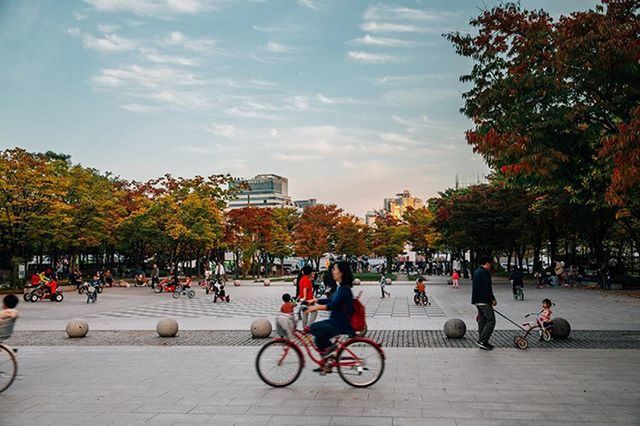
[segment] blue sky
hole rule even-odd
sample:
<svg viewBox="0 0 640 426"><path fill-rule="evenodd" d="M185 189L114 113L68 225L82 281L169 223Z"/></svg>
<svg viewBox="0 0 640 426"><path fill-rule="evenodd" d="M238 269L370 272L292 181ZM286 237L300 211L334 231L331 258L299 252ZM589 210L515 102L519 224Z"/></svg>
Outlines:
<svg viewBox="0 0 640 426"><path fill-rule="evenodd" d="M65 152L75 161L131 179L146 180L168 172L184 176L227 172L246 178L262 172L287 175L293 199L312 198L334 203L357 215L382 206L382 199L405 189L425 199L454 184L456 173L465 181L487 172L483 162L464 142L464 132L471 124L459 112L464 87L457 79L471 67L440 34L453 30L467 30L467 20L492 1L415 1L376 2L352 0L85 0L67 1L3 0L0 4L0 85L0 148L20 146L30 150ZM591 5L592 1L522 2L545 8L556 15Z"/></svg>

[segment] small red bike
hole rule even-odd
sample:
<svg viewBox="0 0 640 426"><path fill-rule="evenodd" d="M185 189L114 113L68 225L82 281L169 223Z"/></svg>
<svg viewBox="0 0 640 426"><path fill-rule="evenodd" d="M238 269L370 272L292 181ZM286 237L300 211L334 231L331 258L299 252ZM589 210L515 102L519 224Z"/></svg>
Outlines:
<svg viewBox="0 0 640 426"><path fill-rule="evenodd" d="M285 387L295 382L300 375L305 363L303 352L301 348L305 349L310 359L321 368L321 374L331 373L335 368L342 379L348 384L357 388L369 387L377 382L383 374L385 365L385 356L383 350L377 342L363 337L338 336L334 342L336 349L329 357L322 358L313 341L313 336L305 331L297 330L296 325L301 320L302 306L299 306L293 315L281 315L277 318L276 325L278 333L281 337L275 338L263 346L258 353L256 360L256 367L258 375L262 381L273 387Z"/></svg>

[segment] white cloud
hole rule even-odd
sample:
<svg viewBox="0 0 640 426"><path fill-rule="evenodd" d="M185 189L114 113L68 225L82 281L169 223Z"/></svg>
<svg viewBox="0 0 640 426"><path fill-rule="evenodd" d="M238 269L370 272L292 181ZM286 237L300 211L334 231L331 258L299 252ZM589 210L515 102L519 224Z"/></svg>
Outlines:
<svg viewBox="0 0 640 426"><path fill-rule="evenodd" d="M285 99L285 102L293 107L294 109L299 110L305 110L309 109L309 101L308 97L301 95L297 95L299 96L291 96Z"/></svg>
<svg viewBox="0 0 640 426"><path fill-rule="evenodd" d="M154 49L142 49L142 53L144 57L151 61L155 63L166 64L171 64L187 66L194 66L198 64L198 63L195 59L178 56L169 55L165 55L160 53Z"/></svg>
<svg viewBox="0 0 640 426"><path fill-rule="evenodd" d="M219 7L224 2L220 0L83 0L87 3L91 5L99 12L127 12L142 16L151 16L163 18L169 18L175 15L182 15L193 14L213 10Z"/></svg>
<svg viewBox="0 0 640 426"><path fill-rule="evenodd" d="M83 36L83 45L88 49L103 52L121 52L134 50L138 45L135 41L113 34L105 34L103 38L98 38L88 34Z"/></svg>
<svg viewBox="0 0 640 426"><path fill-rule="evenodd" d="M131 104L125 104L121 106L124 109L131 112L150 112L158 110L158 108L154 106L141 104L133 103Z"/></svg>
<svg viewBox="0 0 640 426"><path fill-rule="evenodd" d="M184 49L196 52L204 52L211 49L215 46L216 41L212 39L202 38L198 39L186 37L182 32L177 31L173 31L160 41L160 44L164 46L171 46L184 48Z"/></svg>
<svg viewBox="0 0 640 426"><path fill-rule="evenodd" d="M375 33L378 32L387 33L391 32L400 33L422 33L433 32L433 30L429 28L413 25L398 23L386 22L370 21L362 23L361 28L362 30Z"/></svg>
<svg viewBox="0 0 640 426"><path fill-rule="evenodd" d="M319 159L319 157L314 155L304 154L295 154L279 153L273 154L273 158L279 161L292 162L299 162L310 161Z"/></svg>
<svg viewBox="0 0 640 426"><path fill-rule="evenodd" d="M263 112L245 108L235 107L224 109L224 113L229 116L239 118L249 118L269 120L273 120L276 118L274 115Z"/></svg>
<svg viewBox="0 0 640 426"><path fill-rule="evenodd" d="M397 57L390 55L378 54L359 51L347 51L347 58L351 60L359 62L372 63L384 63L395 62L401 59Z"/></svg>
<svg viewBox="0 0 640 426"><path fill-rule="evenodd" d="M315 98L319 102L326 105L349 104L356 104L363 105L367 104L367 102L356 100L350 97L329 97L322 94L318 93Z"/></svg>
<svg viewBox="0 0 640 426"><path fill-rule="evenodd" d="M381 4L376 4L367 8L364 15L364 20L376 20L380 19L387 20L391 19L402 20L411 20L436 21L455 16L455 14L450 12L435 11L431 11L423 9L419 9Z"/></svg>
<svg viewBox="0 0 640 426"><path fill-rule="evenodd" d="M80 29L76 27L71 27L73 28L68 28L67 31L68 34L75 37L75 36L79 36L81 33Z"/></svg>
<svg viewBox="0 0 640 426"><path fill-rule="evenodd" d="M378 78L374 80L376 84L387 85L393 85L412 84L426 82L431 80L435 81L448 80L455 81L457 80L457 76L450 74L412 74L408 75L386 76Z"/></svg>
<svg viewBox="0 0 640 426"><path fill-rule="evenodd" d="M203 83L193 74L167 67L144 67L136 65L132 65L119 68L103 68L98 76L94 77L93 81L98 84L117 85L115 84L133 85L137 85L150 88L199 85Z"/></svg>
<svg viewBox="0 0 640 426"><path fill-rule="evenodd" d="M315 0L298 0L298 4L299 4L306 7L316 11L320 9L319 8Z"/></svg>
<svg viewBox="0 0 640 426"><path fill-rule="evenodd" d="M363 45L381 47L414 47L420 44L414 41L405 40L394 38L372 36L368 34L363 37L353 40L354 43Z"/></svg>
<svg viewBox="0 0 640 426"><path fill-rule="evenodd" d="M409 135L394 133L385 133L380 136L382 140L393 143L414 144L419 143Z"/></svg>
<svg viewBox="0 0 640 426"><path fill-rule="evenodd" d="M103 33L113 33L119 30L122 27L119 25L98 24L98 30Z"/></svg>
<svg viewBox="0 0 640 426"><path fill-rule="evenodd" d="M292 48L283 44L277 43L270 41L265 47L266 50L273 53L284 53L291 52Z"/></svg>
<svg viewBox="0 0 640 426"><path fill-rule="evenodd" d="M204 127L208 132L213 134L219 136L230 138L236 137L240 134L239 130L235 126L228 124L215 124Z"/></svg>

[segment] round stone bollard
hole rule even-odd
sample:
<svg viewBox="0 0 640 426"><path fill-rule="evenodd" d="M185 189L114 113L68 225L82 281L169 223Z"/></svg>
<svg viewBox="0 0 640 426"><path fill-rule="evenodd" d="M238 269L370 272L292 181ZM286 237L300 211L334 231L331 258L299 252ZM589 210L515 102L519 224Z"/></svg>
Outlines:
<svg viewBox="0 0 640 426"><path fill-rule="evenodd" d="M551 332L552 338L557 339L566 339L570 337L571 331L571 327L569 323L566 319L557 317L552 319L553 326Z"/></svg>
<svg viewBox="0 0 640 426"><path fill-rule="evenodd" d="M386 285L391 285L392 283L392 279L390 278L386 278L385 281Z"/></svg>
<svg viewBox="0 0 640 426"><path fill-rule="evenodd" d="M66 333L69 338L82 338L86 336L89 330L89 326L87 322L82 319L77 318L69 321L66 325Z"/></svg>
<svg viewBox="0 0 640 426"><path fill-rule="evenodd" d="M270 286L271 283L269 279L265 279L264 281L263 279L263 285L266 287Z"/></svg>
<svg viewBox="0 0 640 426"><path fill-rule="evenodd" d="M272 331L272 326L271 322L267 319L257 319L252 322L250 330L251 330L252 337L257 338L265 338L269 337Z"/></svg>
<svg viewBox="0 0 640 426"><path fill-rule="evenodd" d="M357 277L354 281L354 285L361 285L361 280L358 278Z"/></svg>
<svg viewBox="0 0 640 426"><path fill-rule="evenodd" d="M233 284L235 285L233 286L237 286L236 287L241 285L240 281L238 280L234 280Z"/></svg>
<svg viewBox="0 0 640 426"><path fill-rule="evenodd" d="M162 337L174 337L177 335L179 328L178 322L172 318L165 318L158 321L156 329L159 336Z"/></svg>
<svg viewBox="0 0 640 426"><path fill-rule="evenodd" d="M465 336L466 330L466 325L463 320L457 318L453 318L446 321L444 325L444 331L445 335L449 338L461 338Z"/></svg>

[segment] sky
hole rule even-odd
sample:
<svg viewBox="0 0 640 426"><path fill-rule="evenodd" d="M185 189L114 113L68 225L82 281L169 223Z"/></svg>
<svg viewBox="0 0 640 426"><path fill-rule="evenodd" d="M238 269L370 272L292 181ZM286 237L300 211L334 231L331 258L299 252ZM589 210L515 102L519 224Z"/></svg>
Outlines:
<svg viewBox="0 0 640 426"><path fill-rule="evenodd" d="M468 20L494 1L451 0L447 1L269 0L1 0L0 9L0 150L17 146L33 151L53 151L72 155L72 161L129 179L146 180L169 173L184 176L230 173L238 178L273 172L289 178L289 192L293 199L315 198L361 216L369 210L382 208L383 199L406 189L425 200L454 185L457 174L462 182L471 182L487 173L487 167L465 142L464 133L472 124L459 112L465 87L458 78L469 71L472 63L458 56L442 34L452 31L469 31ZM566 0L562 1L522 1L525 6L545 8L555 16L592 5L592 1Z"/></svg>

